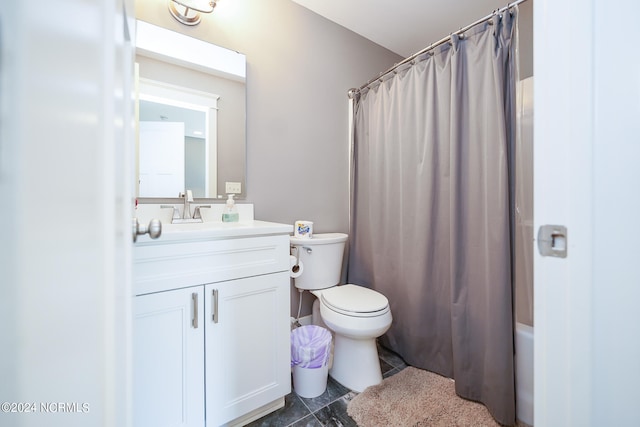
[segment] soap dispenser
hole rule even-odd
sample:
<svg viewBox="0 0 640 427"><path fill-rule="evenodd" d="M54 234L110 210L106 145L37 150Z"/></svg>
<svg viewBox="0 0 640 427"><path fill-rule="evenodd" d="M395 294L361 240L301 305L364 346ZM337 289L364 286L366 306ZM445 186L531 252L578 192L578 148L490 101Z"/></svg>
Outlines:
<svg viewBox="0 0 640 427"><path fill-rule="evenodd" d="M239 214L235 205L235 202L233 198L235 194L228 194L228 198L225 206L223 210L222 218L222 222L239 222Z"/></svg>

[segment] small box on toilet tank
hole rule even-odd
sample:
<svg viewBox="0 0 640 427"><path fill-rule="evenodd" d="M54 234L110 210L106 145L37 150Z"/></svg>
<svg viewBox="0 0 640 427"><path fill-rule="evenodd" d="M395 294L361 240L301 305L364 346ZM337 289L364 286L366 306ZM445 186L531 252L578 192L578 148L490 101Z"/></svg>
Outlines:
<svg viewBox="0 0 640 427"><path fill-rule="evenodd" d="M313 234L313 222L309 221L297 220L294 225L294 237L301 238L311 238Z"/></svg>

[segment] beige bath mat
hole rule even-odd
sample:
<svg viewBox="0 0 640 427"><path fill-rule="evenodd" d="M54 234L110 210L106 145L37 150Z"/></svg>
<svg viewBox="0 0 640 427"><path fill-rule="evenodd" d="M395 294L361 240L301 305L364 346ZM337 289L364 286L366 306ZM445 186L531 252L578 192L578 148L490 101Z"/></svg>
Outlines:
<svg viewBox="0 0 640 427"><path fill-rule="evenodd" d="M400 372L384 380L378 385L369 387L349 402L347 412L360 427L410 427L414 426L433 427L467 426L472 427L494 427L499 425L491 416L484 405L460 398L454 393L454 381L430 372L412 367L408 367Z"/></svg>

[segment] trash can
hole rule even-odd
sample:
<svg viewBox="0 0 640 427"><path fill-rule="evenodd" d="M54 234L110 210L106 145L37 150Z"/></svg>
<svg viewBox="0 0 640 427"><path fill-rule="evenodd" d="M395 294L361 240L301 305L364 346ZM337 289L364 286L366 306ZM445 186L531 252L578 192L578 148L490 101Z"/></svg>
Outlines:
<svg viewBox="0 0 640 427"><path fill-rule="evenodd" d="M291 365L293 368L293 384L294 390L300 397L309 398L316 397L322 394L326 390L328 371L328 361L330 356L332 335L328 330L322 327L314 325L309 325L296 328L291 333Z"/></svg>

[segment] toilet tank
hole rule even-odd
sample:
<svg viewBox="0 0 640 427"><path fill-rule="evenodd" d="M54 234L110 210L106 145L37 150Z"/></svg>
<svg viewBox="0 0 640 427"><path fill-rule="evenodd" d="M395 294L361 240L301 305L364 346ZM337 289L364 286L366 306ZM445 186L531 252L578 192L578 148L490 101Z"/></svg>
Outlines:
<svg viewBox="0 0 640 427"><path fill-rule="evenodd" d="M344 249L348 235L343 233L329 233L321 234L315 233L312 238L302 238L290 237L290 242L292 247L291 254L295 256L299 255L299 259L302 265L302 274L293 280L297 289L312 290L323 289L336 285L340 282Z"/></svg>

